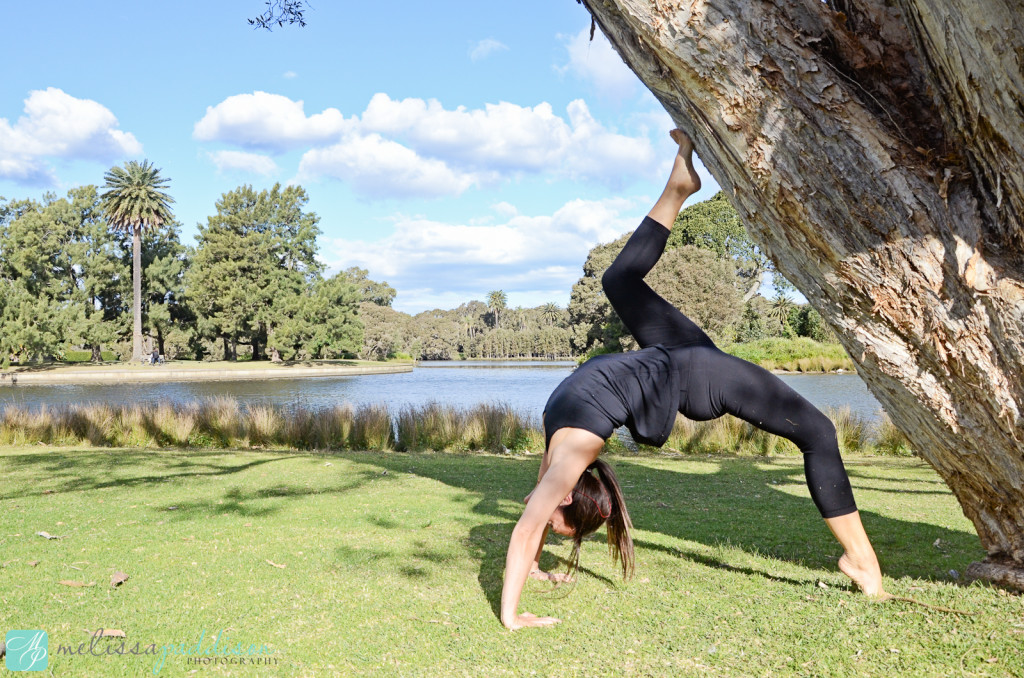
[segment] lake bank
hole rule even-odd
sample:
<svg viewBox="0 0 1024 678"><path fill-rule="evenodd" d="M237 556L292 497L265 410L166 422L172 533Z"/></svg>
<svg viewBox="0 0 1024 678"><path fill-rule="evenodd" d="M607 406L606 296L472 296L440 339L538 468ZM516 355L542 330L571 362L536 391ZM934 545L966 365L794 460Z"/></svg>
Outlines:
<svg viewBox="0 0 1024 678"><path fill-rule="evenodd" d="M0 373L0 385L40 385L141 383L159 382L288 379L311 377L336 377L407 373L413 370L413 363L378 363L367 361L306 361L278 363L233 363L225 362L199 363L175 362L153 365L110 364L106 365L57 365L38 367L17 368Z"/></svg>

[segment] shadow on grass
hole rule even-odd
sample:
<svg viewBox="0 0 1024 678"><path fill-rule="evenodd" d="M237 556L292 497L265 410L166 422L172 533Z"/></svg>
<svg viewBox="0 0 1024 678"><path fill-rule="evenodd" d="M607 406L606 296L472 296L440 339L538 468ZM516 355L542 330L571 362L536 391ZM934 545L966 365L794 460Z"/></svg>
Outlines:
<svg viewBox="0 0 1024 678"><path fill-rule="evenodd" d="M776 559L806 568L836 572L840 548L808 497L790 495L784 488L805 483L802 465L786 463L765 469L766 459L702 458L693 460L716 467L710 474L652 467L622 458L612 458L637 532L634 536L639 558L645 552L659 552L699 563L710 568L732 571L801 587L814 583L815 576L802 580L770 571L729 563L711 552L724 544L755 555ZM499 611L503 568L510 532L521 513L506 502L519 503L535 484L539 460L440 455L411 458L399 455L381 455L370 462L397 473L411 473L474 493L474 512L487 520L469 531L469 551L480 562L478 580L496 615ZM877 550L886 577L947 580L951 563L961 566L984 555L974 534L907 518L895 518L862 508L861 516ZM949 494L925 489L936 481L929 479L890 480L859 472L855 463L850 469L856 492L863 496L867 491L899 494ZM547 552L541 567L556 571L566 566ZM667 546L662 538L643 538L643 533L659 534L683 542ZM588 569L583 561L580 574L607 580ZM603 529L590 539L605 540Z"/></svg>
<svg viewBox="0 0 1024 678"><path fill-rule="evenodd" d="M5 492L0 495L0 500L59 493L84 491L114 487L128 488L176 480L220 476L224 477L275 462L294 458L293 454L280 454L273 457L247 460L237 459L237 455L220 451L187 451L143 452L108 448L94 451L54 451L38 454L21 454L0 457L0 466L16 470L31 468L49 482L18 492ZM130 469L134 467L151 469L157 466L166 473L133 474Z"/></svg>
<svg viewBox="0 0 1024 678"><path fill-rule="evenodd" d="M638 556L662 554L720 569L803 587L814 582L772 572L770 562L759 568L727 562L717 548L722 545L815 570L835 571L840 550L808 497L788 493L795 486L805 487L802 465L790 462L770 464L768 459L708 458L688 459L676 469L666 459L650 465L612 457L633 520ZM513 458L478 455L384 454L342 454L374 469L348 473L340 485L324 487L278 485L254 490L227 488L221 498L177 505L167 516L173 520L228 514L259 518L275 513L285 504L262 506L256 500L304 498L313 495L355 491L368 482L398 481L402 474L412 474L466 491L465 498L479 521L468 530L466 549L479 564L478 582L496 616L499 612L503 567L510 532L521 513L521 500L535 485L539 458ZM313 455L292 452L164 451L103 450L54 451L0 456L0 467L15 472L31 470L41 482L24 490L0 492L1 499L116 487L127 489L178 480L231 477L260 466L271 470L275 462ZM914 519L919 495L943 495L933 478L888 479L868 466L847 465L862 507L861 515L889 578L947 579L945 572L984 556L974 534ZM336 551L340 567L363 566L376 560L390 560L398 572L413 580L425 576L424 568L397 561L410 555L341 546ZM876 494L872 501L879 505L912 494L912 499L886 508L888 515L865 509L865 489ZM386 530L401 527L389 517L366 515L368 530ZM444 557L424 547L411 560L440 565ZM541 566L550 571L565 570L565 562L545 551ZM580 574L615 585L582 562ZM593 538L604 540L603 529Z"/></svg>

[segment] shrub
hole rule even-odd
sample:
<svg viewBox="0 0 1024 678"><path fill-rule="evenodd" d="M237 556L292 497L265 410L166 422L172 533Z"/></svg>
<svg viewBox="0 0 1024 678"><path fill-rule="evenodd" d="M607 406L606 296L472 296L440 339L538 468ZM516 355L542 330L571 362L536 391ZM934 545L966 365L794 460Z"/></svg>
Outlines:
<svg viewBox="0 0 1024 678"><path fill-rule="evenodd" d="M914 456L914 452L907 437L894 425L888 415L883 411L879 422L875 428L874 437L877 454L892 456Z"/></svg>
<svg viewBox="0 0 1024 678"><path fill-rule="evenodd" d="M349 449L365 451L387 451L393 449L394 437L390 413L386 404L361 405L354 413L349 438Z"/></svg>
<svg viewBox="0 0 1024 678"><path fill-rule="evenodd" d="M396 447L399 451L450 450L465 450L472 449L472 443L463 438L464 423L467 417L463 410L434 402L430 402L420 406L406 406L399 413L396 420L397 438Z"/></svg>
<svg viewBox="0 0 1024 678"><path fill-rule="evenodd" d="M66 350L64 353L64 362L72 363L87 362L91 361L92 357L92 350ZM109 350L104 350L100 352L102 361L116 361L118 358L114 352Z"/></svg>

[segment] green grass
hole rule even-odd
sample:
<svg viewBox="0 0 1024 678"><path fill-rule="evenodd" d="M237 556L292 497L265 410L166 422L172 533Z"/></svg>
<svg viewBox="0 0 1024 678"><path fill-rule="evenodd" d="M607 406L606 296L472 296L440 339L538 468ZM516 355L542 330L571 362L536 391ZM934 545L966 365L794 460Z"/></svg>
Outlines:
<svg viewBox="0 0 1024 678"><path fill-rule="evenodd" d="M770 370L778 370L794 372L831 372L841 369L848 371L854 371L854 364L841 345L821 343L805 337L793 338L795 339L771 338L726 346L723 350L731 354Z"/></svg>
<svg viewBox="0 0 1024 678"><path fill-rule="evenodd" d="M579 582L554 592L532 581L524 595L524 610L561 617L558 627L506 633L496 618L507 537L536 478L538 457L449 454L316 454L276 451L188 451L22 447L1 451L0 618L7 628L48 630L53 675L152 675L153 656L56 656L55 646L88 642L88 632L102 627L124 630L129 644L194 646L201 633L229 635L231 645L268 645L275 667L197 666L171 655L159 675L277 675L288 676L399 675L887 676L1024 675L1019 651L1024 637L1024 598L951 577L985 554L955 501L935 473L913 459L853 460L848 466L865 522L881 557L889 591L977 614L952 615L905 603L873 603L850 591L835 566L839 550L808 499L799 459L612 457L637 528L637 578L625 584L617 577L600 533L584 543ZM556 540L542 565L562 568L569 545ZM117 590L108 584L115 570L131 577ZM60 579L97 583L84 589L63 586ZM46 541L38 530L63 537Z"/></svg>

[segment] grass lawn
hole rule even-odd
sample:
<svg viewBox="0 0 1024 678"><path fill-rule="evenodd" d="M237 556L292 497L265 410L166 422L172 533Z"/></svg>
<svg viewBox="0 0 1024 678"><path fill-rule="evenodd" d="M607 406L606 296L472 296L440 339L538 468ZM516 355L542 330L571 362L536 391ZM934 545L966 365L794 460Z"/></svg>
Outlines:
<svg viewBox="0 0 1024 678"><path fill-rule="evenodd" d="M1024 676L1024 598L952 576L984 555L971 526L934 472L915 460L851 459L848 465L864 520L879 552L890 592L970 612L973 617L945 613L903 602L873 603L850 591L835 566L839 550L808 499L800 459L613 457L636 527L637 578L625 584L616 576L600 533L584 544L578 583L556 590L530 581L522 609L563 619L555 628L506 632L496 617L507 538L536 476L538 457L438 454L310 454L270 451L154 451L31 447L0 450L0 578L0 618L5 629L42 629L48 631L51 675L152 675L160 656L116 654L124 638L99 639L89 657L90 633L102 627L126 632L123 652L170 648L159 675L333 676L337 675L950 676ZM211 651L220 633L219 649L253 648L264 665L192 664L175 650ZM555 541L545 564L558 568L569 544ZM58 655L57 644L78 648L84 642L85 655ZM117 570L131 577L117 589L109 584ZM68 586L62 580L96 585Z"/></svg>

